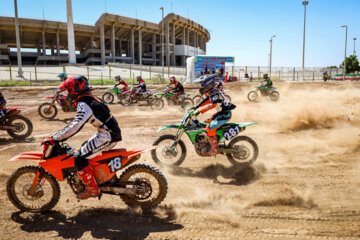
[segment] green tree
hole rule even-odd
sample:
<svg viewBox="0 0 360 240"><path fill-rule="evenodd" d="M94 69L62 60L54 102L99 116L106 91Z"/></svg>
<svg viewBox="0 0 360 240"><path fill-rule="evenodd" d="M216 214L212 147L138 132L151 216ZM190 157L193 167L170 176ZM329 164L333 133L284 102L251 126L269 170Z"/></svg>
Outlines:
<svg viewBox="0 0 360 240"><path fill-rule="evenodd" d="M356 55L350 55L348 58L347 56L345 60L346 62L346 68L345 70L346 74L350 73L354 73L356 71L360 71L360 67L359 62ZM343 61L340 66L340 68L343 68L344 66L344 61Z"/></svg>

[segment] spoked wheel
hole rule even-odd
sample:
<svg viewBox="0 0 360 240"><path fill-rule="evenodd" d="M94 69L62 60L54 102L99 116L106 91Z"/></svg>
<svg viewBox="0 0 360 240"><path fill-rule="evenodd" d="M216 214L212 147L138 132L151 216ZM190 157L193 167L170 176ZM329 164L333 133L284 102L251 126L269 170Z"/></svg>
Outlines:
<svg viewBox="0 0 360 240"><path fill-rule="evenodd" d="M192 99L190 98L185 98L181 103L181 107L186 110L194 106L194 103Z"/></svg>
<svg viewBox="0 0 360 240"><path fill-rule="evenodd" d="M104 95L103 93L102 99L105 103L109 104L113 103L114 99L114 95L112 93L108 92L107 91Z"/></svg>
<svg viewBox="0 0 360 240"><path fill-rule="evenodd" d="M44 103L40 105L38 109L38 112L41 117L45 119L53 119L57 114L57 110L56 106L50 103Z"/></svg>
<svg viewBox="0 0 360 240"><path fill-rule="evenodd" d="M203 99L201 95L197 95L195 96L194 96L193 100L194 104L198 105Z"/></svg>
<svg viewBox="0 0 360 240"><path fill-rule="evenodd" d="M121 183L127 182L121 186L132 189L136 189L136 196L122 195L120 197L128 206L133 207L139 206L143 209L150 209L155 207L163 201L166 196L167 192L167 182L165 178L161 172L155 168L148 165L142 164L138 164L130 167L121 175L119 179Z"/></svg>
<svg viewBox="0 0 360 240"><path fill-rule="evenodd" d="M11 202L19 209L23 211L36 212L40 212L47 211L51 209L55 206L59 199L60 195L60 188L58 183L55 178L40 167L31 166L28 166L17 169L8 179L6 188L7 190L7 194ZM39 180L35 187L32 186L35 177L39 171L43 173L43 178Z"/></svg>
<svg viewBox="0 0 360 240"><path fill-rule="evenodd" d="M181 164L185 159L186 155L186 148L184 142L181 140L177 143L175 147L173 147L174 142L176 138L176 136L172 135L163 135L158 138L153 144L154 145L158 145L158 148L155 149L151 151L151 155L153 160L158 164L168 166L177 166Z"/></svg>
<svg viewBox="0 0 360 240"><path fill-rule="evenodd" d="M164 106L164 101L160 98L154 98L152 99L151 99L149 104L151 108L151 109L155 110L159 110L163 108Z"/></svg>
<svg viewBox="0 0 360 240"><path fill-rule="evenodd" d="M9 135L15 139L19 139L22 140L30 136L32 132L33 128L32 123L29 119L21 115L16 115L7 120L7 124L10 126L15 127L15 130L10 129L8 130L7 131Z"/></svg>
<svg viewBox="0 0 360 240"><path fill-rule="evenodd" d="M234 165L238 165L245 164L250 165L257 159L259 150L257 145L256 142L249 137L245 136L240 136L233 138L227 147L235 152L230 154L230 153L226 154L227 157L230 162Z"/></svg>
<svg viewBox="0 0 360 240"><path fill-rule="evenodd" d="M132 102L132 98L130 94L125 94L125 96L124 96L122 101L125 107L126 106L130 106Z"/></svg>
<svg viewBox="0 0 360 240"><path fill-rule="evenodd" d="M280 96L279 92L275 91L274 91L270 93L270 99L273 101L277 101L278 100Z"/></svg>
<svg viewBox="0 0 360 240"><path fill-rule="evenodd" d="M229 102L231 102L231 97L229 95L225 95L226 100Z"/></svg>
<svg viewBox="0 0 360 240"><path fill-rule="evenodd" d="M257 92L256 91L252 91L250 92L249 92L247 97L249 101L256 101L256 100L258 96Z"/></svg>

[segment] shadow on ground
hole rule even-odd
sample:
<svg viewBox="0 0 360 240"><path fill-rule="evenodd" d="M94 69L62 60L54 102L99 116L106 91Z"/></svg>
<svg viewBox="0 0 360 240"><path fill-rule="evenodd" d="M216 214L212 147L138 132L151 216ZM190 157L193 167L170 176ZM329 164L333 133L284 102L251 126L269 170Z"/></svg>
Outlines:
<svg viewBox="0 0 360 240"><path fill-rule="evenodd" d="M106 208L95 208L82 211L76 215L68 218L63 214L59 212L53 211L44 214L40 214L21 212L16 212L11 215L11 219L15 222L21 224L20 227L22 231L33 233L56 231L60 237L67 239L77 239L82 237L84 233L90 231L92 238L97 239L145 239L150 233L157 232L165 232L178 230L184 227L179 224L171 223L172 218L171 214L163 218L157 216L153 213L142 214L127 210L118 210Z"/></svg>
<svg viewBox="0 0 360 240"><path fill-rule="evenodd" d="M34 142L35 138L34 137L30 137L26 139L22 140L14 139L10 137L8 138L0 138L0 145L4 146L6 145L20 143L30 143Z"/></svg>
<svg viewBox="0 0 360 240"><path fill-rule="evenodd" d="M53 122L57 121L58 122L62 122L66 124L68 124L73 121L74 118L67 118L63 119L40 119L43 121L48 121Z"/></svg>
<svg viewBox="0 0 360 240"><path fill-rule="evenodd" d="M255 181L260 178L261 174L259 169L253 167L245 164L236 166L226 167L221 164L211 164L204 168L199 171L195 171L191 169L187 168L175 167L171 168L170 171L173 175L206 178L212 180L216 183L220 184L237 185L246 185L251 183ZM225 180L219 180L219 177L221 177Z"/></svg>

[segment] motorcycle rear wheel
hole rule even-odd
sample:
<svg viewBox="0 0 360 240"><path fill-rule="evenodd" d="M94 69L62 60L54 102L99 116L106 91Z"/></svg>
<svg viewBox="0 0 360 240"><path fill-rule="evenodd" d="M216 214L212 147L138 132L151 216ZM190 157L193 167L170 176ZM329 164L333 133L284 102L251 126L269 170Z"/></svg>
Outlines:
<svg viewBox="0 0 360 240"><path fill-rule="evenodd" d="M40 105L38 109L38 112L41 117L45 119L52 119L56 116L58 111L56 106L51 104L52 103L44 103Z"/></svg>
<svg viewBox="0 0 360 240"><path fill-rule="evenodd" d="M204 98L200 95L197 95L193 97L193 100L194 104L198 105L203 99Z"/></svg>
<svg viewBox="0 0 360 240"><path fill-rule="evenodd" d="M125 185L124 183L123 187L130 188L134 188L140 191L135 196L123 195L120 196L123 201L130 207L136 207L138 206L145 210L153 208L160 204L166 196L168 187L167 181L163 174L157 169L151 166L144 164L137 164L131 166L123 172L119 179L120 182L132 182L132 184Z"/></svg>
<svg viewBox="0 0 360 240"><path fill-rule="evenodd" d="M159 110L163 108L164 106L164 101L160 98L154 98L149 101L149 106L150 104L151 109L155 110Z"/></svg>
<svg viewBox="0 0 360 240"><path fill-rule="evenodd" d="M58 183L56 179L42 168L37 166L26 166L18 169L10 176L7 182L6 188L8 197L15 206L22 211L35 212L44 212L49 210L53 208L57 203L60 197L60 188ZM43 186L42 183L38 184L36 188L34 193L30 195L29 191L36 174L39 171L44 171L43 178L41 181L45 180ZM51 193L45 192L44 189L51 191ZM46 199L44 202L44 197Z"/></svg>
<svg viewBox="0 0 360 240"><path fill-rule="evenodd" d="M10 129L8 130L7 131L9 135L15 139L23 140L30 136L33 130L32 122L27 118L21 115L16 115L11 117L7 120L7 124L13 126L15 126L16 130L15 131ZM25 129L25 133L24 131Z"/></svg>
<svg viewBox="0 0 360 240"><path fill-rule="evenodd" d="M248 100L251 101L256 101L258 97L258 95L256 91L250 91L247 96Z"/></svg>
<svg viewBox="0 0 360 240"><path fill-rule="evenodd" d="M231 153L226 154L227 157L230 163L232 163L234 166L239 165L250 165L257 159L259 152L258 146L257 145L255 141L249 137L245 136L238 136L234 138L233 138L228 145L228 149L233 149L238 151L238 154L229 154Z"/></svg>

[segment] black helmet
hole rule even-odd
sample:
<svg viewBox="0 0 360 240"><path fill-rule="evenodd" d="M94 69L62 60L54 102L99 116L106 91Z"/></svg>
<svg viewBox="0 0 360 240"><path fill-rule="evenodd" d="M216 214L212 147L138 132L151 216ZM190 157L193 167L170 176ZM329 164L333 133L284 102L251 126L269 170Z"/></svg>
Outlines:
<svg viewBox="0 0 360 240"><path fill-rule="evenodd" d="M138 76L136 77L138 82L142 80L142 77L140 76Z"/></svg>
<svg viewBox="0 0 360 240"><path fill-rule="evenodd" d="M269 77L268 73L264 73L266 74L263 74L263 78L268 78Z"/></svg>
<svg viewBox="0 0 360 240"><path fill-rule="evenodd" d="M202 81L201 85L200 92L202 95L210 91L214 88L216 84L215 83L215 77L211 75L207 77L206 76L205 80Z"/></svg>

